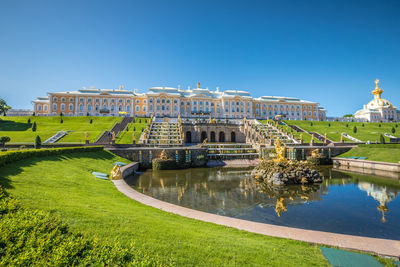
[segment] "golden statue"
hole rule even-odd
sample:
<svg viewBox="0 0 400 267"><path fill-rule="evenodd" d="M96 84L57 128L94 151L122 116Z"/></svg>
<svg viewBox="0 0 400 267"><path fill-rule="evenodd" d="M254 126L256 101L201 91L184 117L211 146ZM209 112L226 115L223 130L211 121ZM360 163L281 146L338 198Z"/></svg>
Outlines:
<svg viewBox="0 0 400 267"><path fill-rule="evenodd" d="M343 135L341 135L340 142L343 142Z"/></svg>
<svg viewBox="0 0 400 267"><path fill-rule="evenodd" d="M122 175L120 169L121 168L117 165L116 164L111 172L111 176L112 180L118 180L122 179Z"/></svg>
<svg viewBox="0 0 400 267"><path fill-rule="evenodd" d="M132 140L134 143L136 139L135 138L135 132L133 130L132 135Z"/></svg>
<svg viewBox="0 0 400 267"><path fill-rule="evenodd" d="M318 148L311 151L311 156L314 158L320 158L321 156L320 152L319 154L319 149Z"/></svg>
<svg viewBox="0 0 400 267"><path fill-rule="evenodd" d="M325 132L324 137L324 142L326 145L327 141L327 134Z"/></svg>
<svg viewBox="0 0 400 267"><path fill-rule="evenodd" d="M314 133L312 133L311 138L311 142L315 141L314 140Z"/></svg>
<svg viewBox="0 0 400 267"><path fill-rule="evenodd" d="M278 217L280 217L282 212L288 211L287 210L286 205L284 201L285 199L281 197L278 199L277 197L275 211Z"/></svg>
<svg viewBox="0 0 400 267"><path fill-rule="evenodd" d="M279 137L278 136L275 142L275 149L277 157L276 158L274 161L277 163L285 162L286 160L285 156L286 146L285 144L282 144Z"/></svg>
<svg viewBox="0 0 400 267"><path fill-rule="evenodd" d="M300 137L301 144L303 141L303 136L301 132Z"/></svg>
<svg viewBox="0 0 400 267"><path fill-rule="evenodd" d="M89 133L87 132L85 132L85 140L88 141L89 141Z"/></svg>
<svg viewBox="0 0 400 267"><path fill-rule="evenodd" d="M207 138L204 139L202 144L205 145L207 144Z"/></svg>
<svg viewBox="0 0 400 267"><path fill-rule="evenodd" d="M113 130L112 135L112 141L115 141L115 132Z"/></svg>
<svg viewBox="0 0 400 267"><path fill-rule="evenodd" d="M381 203L377 208L377 210L378 210L382 212L382 216L381 220L384 224L386 222L385 213L386 212L390 211L389 210L386 205L386 203L381 204L383 203Z"/></svg>
<svg viewBox="0 0 400 267"><path fill-rule="evenodd" d="M197 88L200 88L200 82L197 83Z"/></svg>
<svg viewBox="0 0 400 267"><path fill-rule="evenodd" d="M160 159L163 160L167 160L168 159L167 154L165 149L163 150L162 151L160 155Z"/></svg>

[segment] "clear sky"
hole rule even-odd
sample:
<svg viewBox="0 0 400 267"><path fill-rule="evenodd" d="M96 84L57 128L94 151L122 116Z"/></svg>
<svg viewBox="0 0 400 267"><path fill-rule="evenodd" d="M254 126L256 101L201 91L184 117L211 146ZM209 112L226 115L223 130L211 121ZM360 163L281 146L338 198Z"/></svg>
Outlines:
<svg viewBox="0 0 400 267"><path fill-rule="evenodd" d="M46 96L46 92L76 90L82 87L113 88L123 85L127 90L137 88L141 93L153 86L194 87L199 80L202 87L243 90L248 90L255 97L266 95L289 96L318 102L328 110L328 116L339 116L349 113L353 113L372 98L370 91L374 89L374 79L379 78L384 91L383 96L400 108L400 1L366 1L325 0L271 1L176 1L172 0L154 1L48 0L0 0L0 94L13 108L31 108L31 101L38 96Z"/></svg>

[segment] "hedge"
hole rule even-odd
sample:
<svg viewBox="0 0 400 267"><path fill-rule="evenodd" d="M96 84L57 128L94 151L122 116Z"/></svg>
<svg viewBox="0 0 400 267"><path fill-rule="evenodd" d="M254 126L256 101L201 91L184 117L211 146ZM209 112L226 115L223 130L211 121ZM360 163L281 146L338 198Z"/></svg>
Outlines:
<svg viewBox="0 0 400 267"><path fill-rule="evenodd" d="M358 147L362 147L379 148L396 148L400 149L400 144L359 144Z"/></svg>
<svg viewBox="0 0 400 267"><path fill-rule="evenodd" d="M80 152L89 152L102 151L104 146L91 146L89 147L69 147L63 148L41 149L30 149L26 150L10 151L0 152L0 167L12 162L28 158L35 157L42 157L49 156L66 154Z"/></svg>

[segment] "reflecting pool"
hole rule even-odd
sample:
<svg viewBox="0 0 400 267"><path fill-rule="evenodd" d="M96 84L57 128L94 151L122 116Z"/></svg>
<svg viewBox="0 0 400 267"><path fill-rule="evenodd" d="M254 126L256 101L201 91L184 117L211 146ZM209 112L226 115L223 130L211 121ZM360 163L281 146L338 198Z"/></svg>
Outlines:
<svg viewBox="0 0 400 267"><path fill-rule="evenodd" d="M400 192L400 182L397 180L338 171L328 168L320 170L324 176L324 182L318 185L266 186L259 186L250 175L252 169L204 168L198 169L155 171L149 170L139 175L129 178L127 181L132 187L145 194L164 201L190 208L226 216L264 223L324 231L356 235L400 240L400 200L397 196Z"/></svg>

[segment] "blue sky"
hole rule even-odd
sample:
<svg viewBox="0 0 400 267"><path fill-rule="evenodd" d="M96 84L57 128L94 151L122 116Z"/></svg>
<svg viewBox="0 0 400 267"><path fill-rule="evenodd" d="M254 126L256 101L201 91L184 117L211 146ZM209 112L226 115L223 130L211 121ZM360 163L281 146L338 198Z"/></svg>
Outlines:
<svg viewBox="0 0 400 267"><path fill-rule="evenodd" d="M328 116L337 116L353 113L372 98L370 91L374 89L374 80L379 77L381 86L385 91L383 95L395 105L400 107L400 1L324 1L173 1L146 1L26 0L0 0L0 94L13 108L29 108L35 96L45 96L47 92L79 89L83 86L101 88L116 88L122 84L128 89L138 88L142 92L153 86L195 86L197 81L201 82L202 87L247 90L254 96L269 95L290 96L318 102L328 110Z"/></svg>

